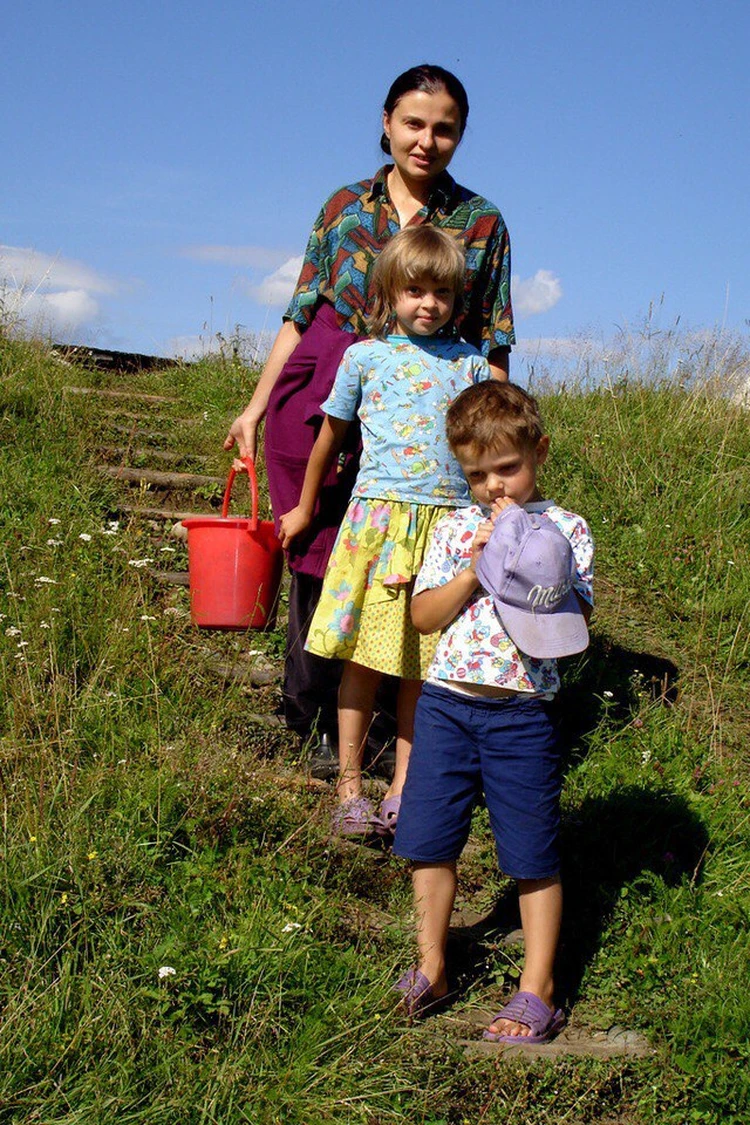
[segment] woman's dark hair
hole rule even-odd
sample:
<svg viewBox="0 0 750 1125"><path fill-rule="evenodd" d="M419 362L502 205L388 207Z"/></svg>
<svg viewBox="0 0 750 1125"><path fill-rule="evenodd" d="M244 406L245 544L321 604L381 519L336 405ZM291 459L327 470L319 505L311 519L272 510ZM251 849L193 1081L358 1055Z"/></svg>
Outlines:
<svg viewBox="0 0 750 1125"><path fill-rule="evenodd" d="M432 94L444 91L456 102L460 116L460 138L465 130L469 112L469 105L467 93L461 81L453 74L440 66L429 64L423 64L412 68L399 75L389 89L383 108L384 112L390 117L398 103L406 94L416 91ZM390 156L390 143L384 132L379 143L383 152Z"/></svg>

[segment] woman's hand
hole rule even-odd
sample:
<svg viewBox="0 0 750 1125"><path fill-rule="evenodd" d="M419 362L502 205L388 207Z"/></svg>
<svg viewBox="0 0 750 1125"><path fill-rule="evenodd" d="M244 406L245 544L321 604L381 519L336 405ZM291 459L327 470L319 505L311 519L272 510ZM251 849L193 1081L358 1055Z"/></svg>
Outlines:
<svg viewBox="0 0 750 1125"><path fill-rule="evenodd" d="M312 518L308 511L299 505L280 517L279 539L283 549L288 549L294 539L305 531L310 525Z"/></svg>
<svg viewBox="0 0 750 1125"><path fill-rule="evenodd" d="M257 449L257 428L261 419L258 416L251 403L232 423L223 445L224 450L230 450L236 443L238 447L238 454L240 458L249 457L255 460Z"/></svg>
<svg viewBox="0 0 750 1125"><path fill-rule="evenodd" d="M229 451L237 443L240 458L249 456L255 461L257 450L257 430L265 415L270 395L284 366L301 339L301 328L292 321L286 321L279 330L250 403L231 425L222 447Z"/></svg>

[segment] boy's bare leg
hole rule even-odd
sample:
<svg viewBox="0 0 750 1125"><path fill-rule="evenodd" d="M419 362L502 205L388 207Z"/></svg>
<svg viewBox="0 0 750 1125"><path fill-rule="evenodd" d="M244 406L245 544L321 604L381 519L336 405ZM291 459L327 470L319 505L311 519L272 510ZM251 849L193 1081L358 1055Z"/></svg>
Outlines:
<svg viewBox="0 0 750 1125"><path fill-rule="evenodd" d="M339 779L337 785L337 797L342 802L361 796L361 777L365 743L373 715L375 694L382 677L381 673L348 660L344 665L339 691L338 706L339 746Z"/></svg>
<svg viewBox="0 0 750 1125"><path fill-rule="evenodd" d="M422 686L422 680L401 680L399 684L397 703L397 721L396 760L393 778L385 796L389 797L399 795L402 791L405 781L413 740L415 710Z"/></svg>
<svg viewBox="0 0 750 1125"><path fill-rule="evenodd" d="M445 956L449 926L455 898L457 882L455 861L435 864L414 864L412 874L415 903L417 944L419 953L419 968L432 984L434 998L439 998L447 994L447 981L445 967Z"/></svg>
<svg viewBox="0 0 750 1125"><path fill-rule="evenodd" d="M554 984L554 964L559 937L562 915L562 889L559 876L542 880L518 880L519 902L525 946L525 960L519 986L519 990L534 993L549 1007L553 1006ZM498 1034L526 1036L531 1032L527 1026L516 1022L503 1019L491 1024L489 1030Z"/></svg>

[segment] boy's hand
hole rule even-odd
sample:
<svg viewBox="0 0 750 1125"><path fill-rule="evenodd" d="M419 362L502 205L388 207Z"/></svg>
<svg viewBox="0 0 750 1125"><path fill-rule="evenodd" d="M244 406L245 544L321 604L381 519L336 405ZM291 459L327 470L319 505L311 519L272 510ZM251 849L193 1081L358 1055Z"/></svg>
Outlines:
<svg viewBox="0 0 750 1125"><path fill-rule="evenodd" d="M287 549L295 538L306 531L313 519L302 507L298 506L281 516L280 521L279 539L283 548Z"/></svg>
<svg viewBox="0 0 750 1125"><path fill-rule="evenodd" d="M469 570L474 570L484 547L490 538L495 522L500 513L509 507L514 506L516 502L504 496L493 501L491 508L491 516L479 525L473 541L471 560Z"/></svg>
<svg viewBox="0 0 750 1125"><path fill-rule="evenodd" d="M516 502L506 497L501 497L493 501L492 506L492 514L491 518L494 526L494 521L500 513L509 507L516 506Z"/></svg>
<svg viewBox="0 0 750 1125"><path fill-rule="evenodd" d="M471 558L468 569L474 572L478 561L484 547L491 536L494 524L494 518L492 517L479 524L473 540Z"/></svg>

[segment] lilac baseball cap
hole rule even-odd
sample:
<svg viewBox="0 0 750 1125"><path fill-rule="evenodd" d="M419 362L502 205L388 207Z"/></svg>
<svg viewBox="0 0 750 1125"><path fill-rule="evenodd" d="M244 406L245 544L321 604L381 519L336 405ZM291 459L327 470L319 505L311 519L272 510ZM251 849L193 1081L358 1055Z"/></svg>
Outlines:
<svg viewBox="0 0 750 1125"><path fill-rule="evenodd" d="M520 652L535 658L553 658L579 653L587 647L589 640L587 625L573 587L576 570L575 558L568 539L549 518L514 505L505 509L496 519L492 533L480 556L476 569L477 577L484 588L491 594L505 630Z"/></svg>

